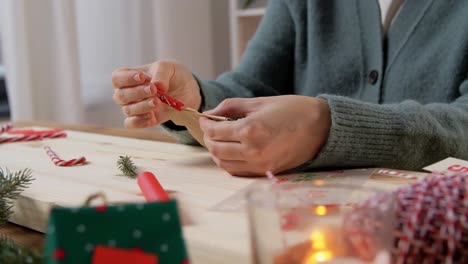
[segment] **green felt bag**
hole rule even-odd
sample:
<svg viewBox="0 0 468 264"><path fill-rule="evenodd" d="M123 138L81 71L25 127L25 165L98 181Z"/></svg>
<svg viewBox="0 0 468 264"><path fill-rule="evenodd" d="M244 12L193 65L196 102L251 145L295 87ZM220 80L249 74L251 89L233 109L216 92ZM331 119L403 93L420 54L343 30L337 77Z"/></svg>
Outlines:
<svg viewBox="0 0 468 264"><path fill-rule="evenodd" d="M95 264L110 263L129 263L125 261L131 259L131 263L160 263L182 264L189 263L183 237L181 225L178 214L176 201L172 200L167 202L156 202L140 204L105 205L93 207L88 206L76 208L69 208L57 207L52 209L49 219L45 249L46 263L91 263Z"/></svg>

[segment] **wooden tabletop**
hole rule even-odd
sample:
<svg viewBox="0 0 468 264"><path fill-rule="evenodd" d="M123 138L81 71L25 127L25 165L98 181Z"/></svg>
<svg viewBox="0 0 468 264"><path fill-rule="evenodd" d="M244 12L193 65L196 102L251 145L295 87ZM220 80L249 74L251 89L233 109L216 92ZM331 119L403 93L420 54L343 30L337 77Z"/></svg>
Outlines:
<svg viewBox="0 0 468 264"><path fill-rule="evenodd" d="M117 136L141 139L175 143L177 142L173 137L162 131L152 130L154 131L146 130L132 130L120 128L113 128L96 126L86 125L66 124L50 122L41 122L24 121L20 122L15 122L13 127L26 127L37 126L63 129L100 134ZM41 251L43 246L44 234L24 227L9 223L0 227L0 236L3 235L13 240L20 245Z"/></svg>

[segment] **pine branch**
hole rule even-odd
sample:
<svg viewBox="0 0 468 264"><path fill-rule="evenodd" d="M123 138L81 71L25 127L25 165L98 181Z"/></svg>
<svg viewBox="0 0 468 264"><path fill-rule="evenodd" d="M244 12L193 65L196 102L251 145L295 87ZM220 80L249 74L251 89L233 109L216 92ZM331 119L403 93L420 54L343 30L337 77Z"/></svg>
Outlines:
<svg viewBox="0 0 468 264"><path fill-rule="evenodd" d="M8 219L12 212L13 201L18 198L20 194L34 179L31 175L31 170L29 169L20 170L13 173L6 169L0 168L0 225L6 223Z"/></svg>
<svg viewBox="0 0 468 264"><path fill-rule="evenodd" d="M21 264L25 263L36 264L43 263L43 260L40 254L36 252L19 246L13 240L9 239L4 236L0 236L0 263L17 264Z"/></svg>
<svg viewBox="0 0 468 264"><path fill-rule="evenodd" d="M14 200L17 199L20 194L34 179L31 175L31 170L29 169L20 170L13 173L6 169L0 168L0 225L6 223L12 212L12 208ZM36 252L23 248L4 236L0 235L0 263L18 264L27 263L35 264L39 263L43 263L42 257Z"/></svg>
<svg viewBox="0 0 468 264"><path fill-rule="evenodd" d="M127 156L120 156L118 161L117 162L118 167L123 174L133 179L135 178L137 174L136 171L137 168L136 167L131 159L131 157Z"/></svg>

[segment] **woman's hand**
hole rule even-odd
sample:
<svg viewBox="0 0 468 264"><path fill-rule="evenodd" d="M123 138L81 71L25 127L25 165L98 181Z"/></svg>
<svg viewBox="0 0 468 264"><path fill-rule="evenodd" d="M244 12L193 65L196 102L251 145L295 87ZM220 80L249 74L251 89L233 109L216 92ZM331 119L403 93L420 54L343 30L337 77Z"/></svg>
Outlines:
<svg viewBox="0 0 468 264"><path fill-rule="evenodd" d="M330 110L326 100L312 97L287 95L289 96L282 96L255 98L246 99L240 98L225 100L216 108L208 112L209 114L233 117L245 117L236 121L225 121L219 122L204 118L200 118L200 126L204 133L204 139L206 146L211 153L216 164L233 175L243 176L264 175L266 171L279 172L296 167L315 157L327 140L331 124Z"/></svg>
<svg viewBox="0 0 468 264"><path fill-rule="evenodd" d="M128 68L120 68L113 72L112 79L114 90L113 101L121 106L126 118L124 123L127 128L143 128L158 125L169 120L167 111L169 107L163 104L157 96L157 91L160 90L183 102L187 106L196 109L200 109L201 101L200 89L196 80L189 69L175 61L164 60L138 67Z"/></svg>

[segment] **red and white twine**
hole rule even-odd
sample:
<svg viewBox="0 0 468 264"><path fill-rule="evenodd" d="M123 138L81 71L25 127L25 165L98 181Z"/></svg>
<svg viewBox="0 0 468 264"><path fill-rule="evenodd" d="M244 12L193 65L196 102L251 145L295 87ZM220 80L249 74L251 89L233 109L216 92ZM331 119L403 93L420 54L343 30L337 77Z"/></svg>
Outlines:
<svg viewBox="0 0 468 264"><path fill-rule="evenodd" d="M394 263L468 263L468 212L468 174L461 174L445 175L435 173L408 187L399 189L394 192L396 196L395 249L392 253ZM357 205L352 214L348 215L344 224L345 231L349 233L350 241L354 248L362 247L362 240L371 240L384 230L378 229L382 220L374 215L361 212L377 211L382 202L378 199L372 198Z"/></svg>
<svg viewBox="0 0 468 264"><path fill-rule="evenodd" d="M86 163L86 159L84 156L74 159L68 160L64 160L59 157L49 146L45 146L44 149L52 161L56 166L71 166L82 165Z"/></svg>

